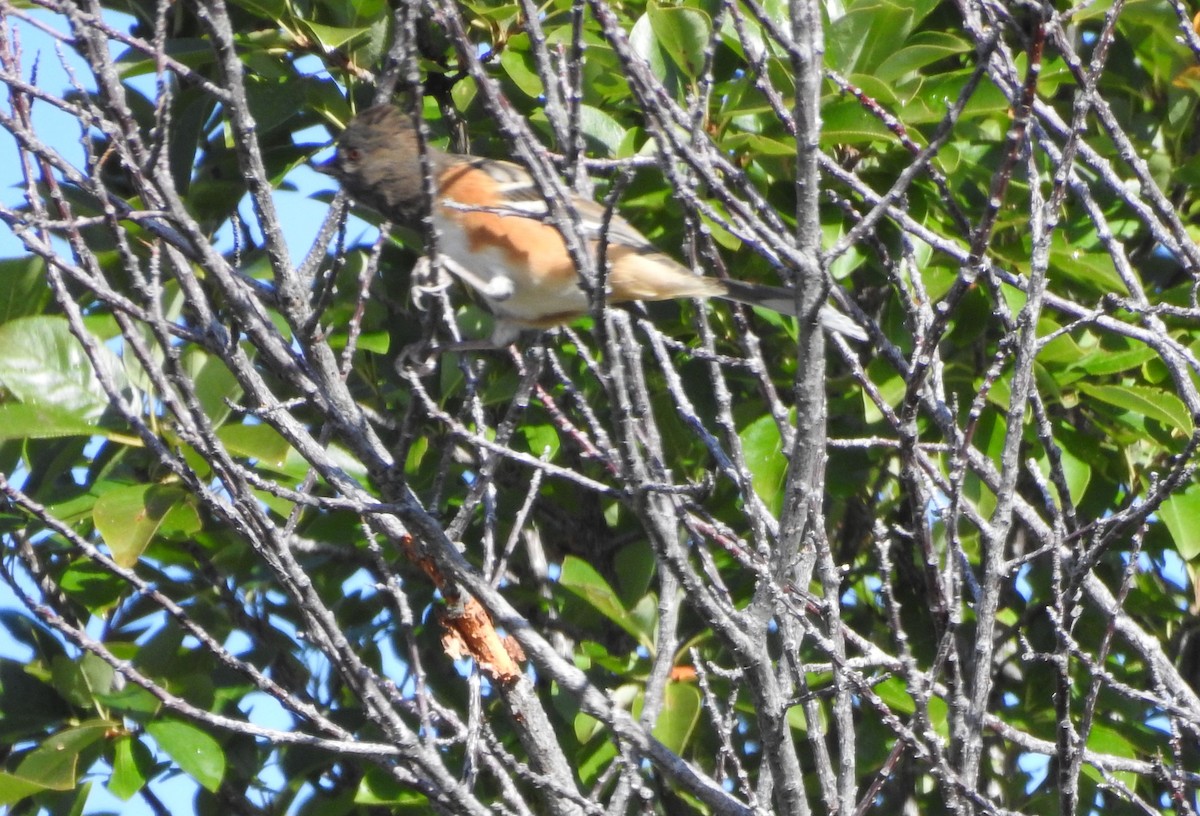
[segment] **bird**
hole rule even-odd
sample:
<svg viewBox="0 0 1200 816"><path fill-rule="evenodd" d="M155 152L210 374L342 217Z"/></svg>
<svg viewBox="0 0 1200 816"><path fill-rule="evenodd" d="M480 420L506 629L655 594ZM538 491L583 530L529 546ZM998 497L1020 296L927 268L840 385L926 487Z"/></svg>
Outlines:
<svg viewBox="0 0 1200 816"><path fill-rule="evenodd" d="M424 166L413 118L393 104L380 104L357 113L337 138L335 155L316 169L338 180L345 194L393 222L418 230L426 215L432 218L439 261L456 277L476 291L498 321L492 340L501 346L526 329L546 329L588 314L590 303L562 234L549 220L548 207L538 184L525 169L511 162L448 152L426 143L425 158L435 186L432 207L427 207ZM595 251L604 231L608 268L606 298L609 303L696 298L721 298L793 316L798 315L793 292L781 287L698 275L657 248L629 222L590 199L572 194L569 201L578 216L588 251ZM822 327L860 341L868 337L855 322L826 304L819 314Z"/></svg>

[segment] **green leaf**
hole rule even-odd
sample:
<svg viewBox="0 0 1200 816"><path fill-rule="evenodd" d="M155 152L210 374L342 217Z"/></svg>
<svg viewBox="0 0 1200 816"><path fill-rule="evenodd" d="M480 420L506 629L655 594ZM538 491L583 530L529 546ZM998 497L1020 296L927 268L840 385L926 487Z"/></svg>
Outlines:
<svg viewBox="0 0 1200 816"><path fill-rule="evenodd" d="M241 387L234 376L221 360L194 347L190 347L184 354L183 361L185 369L193 381L199 401L214 427L218 427L224 423L231 411L229 403L238 399L242 393Z"/></svg>
<svg viewBox="0 0 1200 816"><path fill-rule="evenodd" d="M98 435L104 433L82 414L64 410L52 405L33 403L0 403L0 440L19 439L40 439Z"/></svg>
<svg viewBox="0 0 1200 816"><path fill-rule="evenodd" d="M356 339L356 346L358 350L368 351L378 354L386 354L390 347L391 343L390 333L383 331L365 332L358 335ZM329 346L336 350L345 349L347 341L347 334L340 330L328 338Z"/></svg>
<svg viewBox="0 0 1200 816"><path fill-rule="evenodd" d="M574 556L567 556L563 562L559 581L562 586L572 592L625 631L637 639L639 643L649 649L654 647L651 632L643 628L636 617L627 610L617 594L602 576L588 563Z"/></svg>
<svg viewBox="0 0 1200 816"><path fill-rule="evenodd" d="M140 740L124 735L115 740L112 764L113 772L106 785L107 790L121 800L127 801L145 785L154 767L153 756Z"/></svg>
<svg viewBox="0 0 1200 816"><path fill-rule="evenodd" d="M903 715L910 715L915 712L916 706L911 694L904 681L897 677L892 677L873 687L874 692L882 699L893 712Z"/></svg>
<svg viewBox="0 0 1200 816"><path fill-rule="evenodd" d="M1164 502L1159 509L1158 514L1166 526L1175 544L1180 557L1186 561L1190 561L1200 555L1200 526L1196 522L1200 517L1200 485L1193 484L1181 492L1173 495Z"/></svg>
<svg viewBox="0 0 1200 816"><path fill-rule="evenodd" d="M21 779L39 786L43 789L66 791L76 787L79 772L78 763L80 753L101 739L115 724L108 721L90 721L84 724L64 730L48 738L20 762L14 774Z"/></svg>
<svg viewBox="0 0 1200 816"><path fill-rule="evenodd" d="M617 756L618 750L616 740L600 740L595 742L594 747L588 748L575 758L577 772L581 780L586 783L592 783L602 771L610 766L612 761Z"/></svg>
<svg viewBox="0 0 1200 816"><path fill-rule="evenodd" d="M942 59L973 50L969 42L959 37L943 32L930 31L918 33L912 37L900 48L885 58L883 62L873 73L876 78L884 82L892 82Z"/></svg>
<svg viewBox="0 0 1200 816"><path fill-rule="evenodd" d="M309 471L310 465L270 426L259 424L226 425L218 430L217 436L233 455L255 459L261 466L285 475L302 476ZM365 467L343 448L332 444L327 451L337 466L354 476L366 476Z"/></svg>
<svg viewBox="0 0 1200 816"><path fill-rule="evenodd" d="M804 733L808 731L808 719L803 707L799 705L793 705L787 711L786 716L789 726L796 731Z"/></svg>
<svg viewBox="0 0 1200 816"><path fill-rule="evenodd" d="M626 136L627 131L616 119L606 112L598 108L585 104L580 106L580 127L584 136L596 145L602 146L607 151L607 155L614 156L618 155L622 144Z"/></svg>
<svg viewBox="0 0 1200 816"><path fill-rule="evenodd" d="M795 141L789 137L775 138L759 134L746 132L729 136L723 143L723 147L757 157L768 156L795 156L797 148ZM835 139L837 143L846 143L852 139Z"/></svg>
<svg viewBox="0 0 1200 816"><path fill-rule="evenodd" d="M79 660L80 671L86 685L92 695L105 694L113 688L116 673L114 668L100 657L89 652L84 654Z"/></svg>
<svg viewBox="0 0 1200 816"><path fill-rule="evenodd" d="M287 0L233 0L235 5L267 20L278 21L283 19L287 13Z"/></svg>
<svg viewBox="0 0 1200 816"><path fill-rule="evenodd" d="M291 447L283 437L270 426L262 424L227 425L218 431L218 437L230 452L236 456L251 458L275 470L281 470L285 466L292 451Z"/></svg>
<svg viewBox="0 0 1200 816"><path fill-rule="evenodd" d="M93 509L93 521L118 564L127 568L134 566L171 510L186 501L187 493L178 487L142 484L118 487L107 492L98 499Z"/></svg>
<svg viewBox="0 0 1200 816"><path fill-rule="evenodd" d="M573 721L573 729L576 740L581 744L585 744L589 741L597 734L603 732L604 728L603 723L585 712L577 712Z"/></svg>
<svg viewBox="0 0 1200 816"><path fill-rule="evenodd" d="M50 678L56 691L66 700L78 708L90 708L93 703L92 695L78 660L65 655L56 655L50 661Z"/></svg>
<svg viewBox="0 0 1200 816"><path fill-rule="evenodd" d="M635 53L646 61L653 75L662 82L666 83L671 75L671 71L667 57L654 31L648 13L638 19L630 31L629 42Z"/></svg>
<svg viewBox="0 0 1200 816"><path fill-rule="evenodd" d="M701 10L684 6L666 7L651 3L647 10L650 26L658 43L683 74L693 79L697 78L703 69L706 49L712 33L711 18Z"/></svg>
<svg viewBox="0 0 1200 816"><path fill-rule="evenodd" d="M290 71L291 65L283 66L261 54L259 59L249 60L245 85L248 103L262 133L267 133L288 123L298 112L304 104L302 80ZM278 147L279 153L265 153L263 158L270 158L275 155L284 156L286 165L286 154ZM283 180L277 175L272 177L273 182L277 183ZM284 168L275 167L276 174Z"/></svg>
<svg viewBox="0 0 1200 816"><path fill-rule="evenodd" d="M412 477L420 471L422 463L430 448L429 436L421 436L414 440L408 452L405 463L404 472L406 476Z"/></svg>
<svg viewBox="0 0 1200 816"><path fill-rule="evenodd" d="M1141 345L1122 351L1101 349L1078 361L1077 365L1083 368L1087 374L1095 376L1106 376L1122 372L1139 366L1148 361L1158 357L1158 353L1150 347Z"/></svg>
<svg viewBox="0 0 1200 816"><path fill-rule="evenodd" d="M931 75L923 79L919 91L906 98L905 103L898 113L899 118L908 125L941 123L946 114L947 101L957 100L970 80L970 73L966 71L956 71L943 74ZM967 100L960 122L983 116L1003 116L1007 114L1009 102L1002 92L991 83L982 83Z"/></svg>
<svg viewBox="0 0 1200 816"><path fill-rule="evenodd" d="M753 487L760 498L771 512L777 516L781 510L788 463L782 452L782 439L774 417L768 414L757 419L739 433L745 452L746 463L751 473Z"/></svg>
<svg viewBox="0 0 1200 816"><path fill-rule="evenodd" d="M89 420L98 418L108 406L109 402L81 345L71 333L66 319L52 316L21 317L0 327L0 385L22 403L48 405ZM107 374L118 387L124 387L126 382L123 369L118 358L104 346L97 342L98 357Z"/></svg>
<svg viewBox="0 0 1200 816"><path fill-rule="evenodd" d="M11 660L0 660L0 723L0 744L12 745L23 740L43 735L61 726L62 721L73 714L61 691L52 686L53 677L37 676L26 670L26 664ZM28 631L21 631L22 626L31 627L31 620L11 613L0 619L6 641L36 648L36 642L31 642ZM4 790L4 785L0 782L0 790ZM62 657L58 654L52 660Z"/></svg>
<svg viewBox="0 0 1200 816"><path fill-rule="evenodd" d="M83 604L92 614L101 614L107 611L124 597L129 587L125 581L89 559L80 559L72 562L62 574L59 582L61 589L69 595L73 601Z"/></svg>
<svg viewBox="0 0 1200 816"><path fill-rule="evenodd" d="M411 788L400 783L384 769L372 765L367 767L354 796L354 803L365 805L387 805L392 807L392 812L396 812L394 808L415 808L428 805L428 800L424 795L414 792Z"/></svg>
<svg viewBox="0 0 1200 816"><path fill-rule="evenodd" d="M507 28L513 23L520 12L520 8L516 3L504 2L496 2L492 0L465 0L462 4L481 17L494 22L498 25Z"/></svg>
<svg viewBox="0 0 1200 816"><path fill-rule="evenodd" d="M369 34L371 30L371 26L339 27L324 25L309 21L301 20L297 21L310 37L320 43L326 51L340 48L359 37Z"/></svg>
<svg viewBox="0 0 1200 816"><path fill-rule="evenodd" d="M701 709L701 693L692 683L678 682L670 682L665 689L663 707L653 729L653 735L674 752L681 755L688 743L699 720Z"/></svg>
<svg viewBox="0 0 1200 816"><path fill-rule="evenodd" d="M1081 502L1092 479L1092 465L1076 455L1069 443L1085 444L1084 440L1076 440L1073 432L1061 429L1062 437L1056 439L1060 444L1060 453L1062 468L1067 484L1070 501L1077 506ZM1050 472L1050 465L1048 457L1044 455L1037 459L1039 469L1048 479Z"/></svg>
<svg viewBox="0 0 1200 816"><path fill-rule="evenodd" d="M44 262L36 256L0 259L0 324L5 324L17 318L39 313L49 301L51 294L44 278Z"/></svg>
<svg viewBox="0 0 1200 816"><path fill-rule="evenodd" d="M172 719L155 720L146 725L146 730L181 769L192 777L203 787L211 792L216 791L223 777L226 761L221 745L206 732L186 722Z"/></svg>
<svg viewBox="0 0 1200 816"><path fill-rule="evenodd" d="M879 141L888 142L896 138L879 119L871 114L855 99L840 99L823 107L821 141L825 146L858 144Z"/></svg>
<svg viewBox="0 0 1200 816"><path fill-rule="evenodd" d="M515 48L512 43L500 55L501 66L508 78L525 94L531 98L538 99L544 92L543 84L540 77L534 69L531 58L527 51Z"/></svg>
<svg viewBox="0 0 1200 816"><path fill-rule="evenodd" d="M1127 294L1127 288L1114 266L1111 258L1106 251L1090 251L1081 247L1059 231L1052 238L1050 253L1050 260L1053 272L1057 276L1063 276L1084 285L1097 294L1118 293L1122 295Z"/></svg>
<svg viewBox="0 0 1200 816"><path fill-rule="evenodd" d="M1087 747L1099 753L1132 759L1138 757L1140 753L1137 748L1125 735L1115 728L1099 723L1094 723L1087 739ZM1116 772L1112 774L1127 787L1137 787L1139 778L1138 774L1131 772ZM1108 782L1107 774L1095 773L1094 777L1099 781Z"/></svg>
<svg viewBox="0 0 1200 816"><path fill-rule="evenodd" d="M167 56L191 68L199 68L213 63L213 50L209 41L201 38L170 38L164 45ZM123 79L153 73L158 65L156 59L152 56L147 57L143 50L131 48L125 51L117 58L116 68Z"/></svg>
<svg viewBox="0 0 1200 816"><path fill-rule="evenodd" d="M548 451L549 459L553 459L559 448L559 436L553 425L547 424L539 425L526 425L519 430L525 437L530 453L534 456L539 458Z"/></svg>
<svg viewBox="0 0 1200 816"><path fill-rule="evenodd" d="M627 603L633 603L648 593L657 565L652 547L643 539L621 548L613 557L613 565L620 595Z"/></svg>
<svg viewBox="0 0 1200 816"><path fill-rule="evenodd" d="M125 713L136 719L145 720L160 710L162 703L148 691L136 685L130 684L122 688L100 696L100 700L108 709Z"/></svg>
<svg viewBox="0 0 1200 816"><path fill-rule="evenodd" d="M1174 394L1150 387L1129 385L1108 385L1098 386L1082 381L1076 384L1080 391L1086 394L1118 408L1161 422L1185 434L1192 433L1192 419L1182 401Z"/></svg>
<svg viewBox="0 0 1200 816"><path fill-rule="evenodd" d="M656 633L656 627L658 620L659 607L657 597L652 593L647 593L640 597L630 610L631 616L639 630L649 633L652 639Z"/></svg>
<svg viewBox="0 0 1200 816"><path fill-rule="evenodd" d="M826 37L827 64L846 74L856 71L873 73L907 43L909 34L935 3L931 2L893 2L889 0L867 0L867 2L850 2L837 6L846 10L839 16L832 14Z"/></svg>
<svg viewBox="0 0 1200 816"><path fill-rule="evenodd" d="M45 790L44 786L13 774L0 772L0 805L6 806L15 804L21 800L35 793Z"/></svg>

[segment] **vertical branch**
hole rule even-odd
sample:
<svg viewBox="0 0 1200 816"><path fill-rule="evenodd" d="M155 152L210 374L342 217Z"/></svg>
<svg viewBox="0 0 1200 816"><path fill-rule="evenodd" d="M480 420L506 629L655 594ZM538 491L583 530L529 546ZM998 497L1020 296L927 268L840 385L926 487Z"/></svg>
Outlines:
<svg viewBox="0 0 1200 816"><path fill-rule="evenodd" d="M793 114L797 155L795 188L797 204L795 295L801 318L795 387L797 429L790 456L778 542L770 557L771 580L759 583L745 617L759 646L750 658L748 677L763 741L764 755L771 772L771 794L778 814L804 814L809 812L802 772L787 717L792 681L775 673L767 647L770 623L777 615L776 586L807 586L814 565L816 542L825 540L821 510L825 435L824 341L814 319L826 291L818 259L820 247L818 154L820 134L819 96L824 48L819 4L812 2L791 3L791 63L796 85ZM784 649L799 649L801 640L791 626L785 623Z"/></svg>
<svg viewBox="0 0 1200 816"><path fill-rule="evenodd" d="M801 316L795 387L797 432L790 456L778 551L773 565L780 583L794 579L801 586L808 584L815 553L802 551L802 545L810 535L825 539L821 515L826 417L824 343L814 318L827 291L819 259L821 237L819 216L820 180L818 157L820 146L820 86L822 79L823 44L820 8L816 2L791 3L793 47L790 52L796 84L793 114L796 145L796 244L801 266L796 277L795 295Z"/></svg>
<svg viewBox="0 0 1200 816"><path fill-rule="evenodd" d="M846 657L840 617L840 576L829 546L823 510L826 431L825 349L823 336L811 318L826 298L828 287L821 261L820 196L820 99L824 65L824 39L820 4L813 2L791 3L792 68L796 80L793 110L797 156L795 187L796 197L796 241L800 256L809 264L796 275L795 297L801 318L795 384L797 430L791 451L782 517L777 568L789 570L788 579L803 587L811 580L811 570L817 565L827 610L823 621L833 652L833 710L837 739L837 789L831 792L824 786L830 812L849 814L856 801L855 732L850 684L842 671ZM820 738L820 726L810 717L810 726ZM823 755L823 745L818 747L817 757Z"/></svg>
<svg viewBox="0 0 1200 816"><path fill-rule="evenodd" d="M991 693L996 634L996 618L1004 577L1005 545L1014 521L1014 501L1017 478L1021 468L1020 449L1023 437L1026 408L1033 385L1037 340L1036 327L1043 301L1049 258L1049 242L1040 192L1036 184L1030 184L1030 223L1034 238L1034 253L1027 292L1028 298L1017 319L1017 332L1006 433L1001 460L1002 468L996 506L988 527L981 531L980 597L976 609L976 633L971 666L966 741L961 747L961 777L970 789L977 784L983 750L983 720ZM1026 135L1041 68L1046 28L1044 20L1038 18L1031 35L1024 92L1009 135L1009 154L1002 172L994 178L989 203L990 218L981 223L972 245L972 257L981 258L1013 170L1021 152L1028 149ZM1036 169L1029 158L1031 177L1036 178Z"/></svg>

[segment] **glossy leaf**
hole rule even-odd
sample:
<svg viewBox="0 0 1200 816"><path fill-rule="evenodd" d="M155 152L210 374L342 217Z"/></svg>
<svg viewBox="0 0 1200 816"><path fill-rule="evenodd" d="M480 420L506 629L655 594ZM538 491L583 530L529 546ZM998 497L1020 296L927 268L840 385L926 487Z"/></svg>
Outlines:
<svg viewBox="0 0 1200 816"><path fill-rule="evenodd" d="M226 763L225 756L220 744L206 732L189 723L167 718L148 722L146 729L160 747L187 773L203 787L211 792L216 790L225 774Z"/></svg>
<svg viewBox="0 0 1200 816"><path fill-rule="evenodd" d="M675 753L682 753L687 747L701 714L701 695L699 690L694 684L683 682L673 682L668 684L664 698L664 706L653 731L654 735Z"/></svg>
<svg viewBox="0 0 1200 816"><path fill-rule="evenodd" d="M1192 430L1192 419L1181 400L1173 394L1160 390L1136 385L1118 386L1103 385L1099 386L1081 382L1078 387L1086 394L1115 407L1128 411L1132 414L1152 418L1186 434L1190 434Z"/></svg>
<svg viewBox="0 0 1200 816"><path fill-rule="evenodd" d="M1183 491L1170 496L1159 509L1159 514L1170 533L1181 558L1187 562L1200 556L1200 485L1192 485Z"/></svg>
<svg viewBox="0 0 1200 816"><path fill-rule="evenodd" d="M104 432L86 417L94 412L90 407L79 413L60 409L53 405L33 402L35 403L0 403L0 440L17 439L40 439L100 435Z"/></svg>
<svg viewBox="0 0 1200 816"><path fill-rule="evenodd" d="M62 413L73 414L87 420L96 420L108 406L108 397L95 376L92 365L79 341L73 336L66 320L58 317L32 316L18 319L0 326L0 385L21 403L51 406ZM97 354L105 373L117 387L123 387L125 380L120 362L109 350L93 338Z"/></svg>
<svg viewBox="0 0 1200 816"><path fill-rule="evenodd" d="M45 740L22 760L13 776L44 789L64 791L74 789L79 775L84 769L79 767L79 759L82 752L103 738L113 724L105 721L94 721L61 731Z"/></svg>
<svg viewBox="0 0 1200 816"><path fill-rule="evenodd" d="M29 257L0 259L0 325L6 324L16 319L39 313L49 300L50 292L45 283L43 261L33 256Z"/></svg>
<svg viewBox="0 0 1200 816"><path fill-rule="evenodd" d="M781 510L788 463L782 452L782 438L774 418L767 415L755 420L739 433L745 450L746 462L751 474L755 492L776 517Z"/></svg>
<svg viewBox="0 0 1200 816"><path fill-rule="evenodd" d="M699 76L704 62L704 56L711 34L711 21L707 14L697 9L684 6L661 6L651 2L647 12L650 25L658 44L670 57L678 69L691 79Z"/></svg>
<svg viewBox="0 0 1200 816"><path fill-rule="evenodd" d="M652 646L652 630L646 629L630 611L626 609L618 595L597 571L589 564L581 559L569 556L563 562L559 581L562 586L575 594L611 621L619 626L648 648Z"/></svg>
<svg viewBox="0 0 1200 816"><path fill-rule="evenodd" d="M112 776L106 786L109 792L123 801L127 801L143 788L149 779L153 766L153 759L148 750L139 740L125 734L113 742Z"/></svg>
<svg viewBox="0 0 1200 816"><path fill-rule="evenodd" d="M133 567L152 540L169 513L186 502L187 493L177 487L141 484L119 487L107 492L98 499L93 509L93 520L113 555L114 560L121 566Z"/></svg>

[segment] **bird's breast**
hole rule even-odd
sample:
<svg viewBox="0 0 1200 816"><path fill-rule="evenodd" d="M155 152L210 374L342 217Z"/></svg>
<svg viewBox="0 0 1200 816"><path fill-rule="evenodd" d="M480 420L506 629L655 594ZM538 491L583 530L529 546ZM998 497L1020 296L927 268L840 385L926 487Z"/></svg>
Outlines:
<svg viewBox="0 0 1200 816"><path fill-rule="evenodd" d="M438 233L438 252L447 256L490 289L508 291L507 297L495 298L468 279L464 281L478 290L494 313L510 320L533 325L561 322L587 312L587 297L579 285L575 267L557 230L539 220L517 215L502 215L485 206L473 211L451 201L438 209L433 221ZM507 280L508 286L493 286L497 279Z"/></svg>

